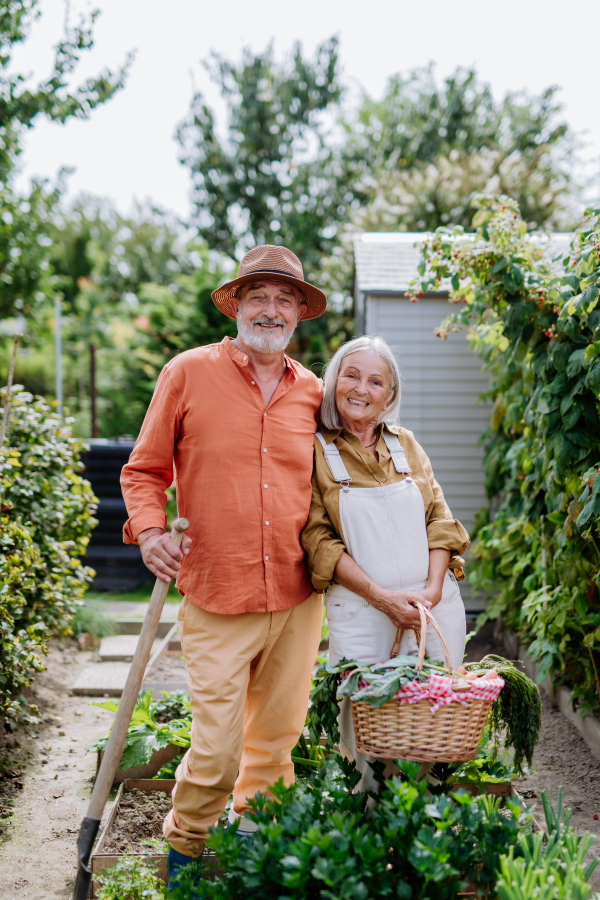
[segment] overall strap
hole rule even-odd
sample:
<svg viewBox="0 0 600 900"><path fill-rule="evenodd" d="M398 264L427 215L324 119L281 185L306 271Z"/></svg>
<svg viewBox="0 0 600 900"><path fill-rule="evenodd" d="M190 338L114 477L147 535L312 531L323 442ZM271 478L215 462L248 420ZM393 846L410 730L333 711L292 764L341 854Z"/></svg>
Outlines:
<svg viewBox="0 0 600 900"><path fill-rule="evenodd" d="M390 453L396 472L400 474L410 475L411 471L406 459L405 452L399 441L398 436L388 431L384 427L382 431L382 437Z"/></svg>
<svg viewBox="0 0 600 900"><path fill-rule="evenodd" d="M330 469L333 479L339 483L348 483L352 480L345 466L338 449L333 441L327 444L321 432L317 430L316 436L321 443L326 461Z"/></svg>

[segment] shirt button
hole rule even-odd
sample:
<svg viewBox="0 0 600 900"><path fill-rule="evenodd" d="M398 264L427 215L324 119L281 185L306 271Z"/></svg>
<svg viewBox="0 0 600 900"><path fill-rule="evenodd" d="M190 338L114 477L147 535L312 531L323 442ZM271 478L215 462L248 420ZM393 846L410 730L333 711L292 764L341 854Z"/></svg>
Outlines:
<svg viewBox="0 0 600 900"><path fill-rule="evenodd" d="M263 448L263 452L267 453L265 452L267 452L267 448Z"/></svg>
<svg viewBox="0 0 600 900"><path fill-rule="evenodd" d="M264 488L266 489L268 488L268 484L264 484Z"/></svg>
<svg viewBox="0 0 600 900"><path fill-rule="evenodd" d="M387 480L386 476L385 478L384 476L382 479L381 477L381 482L386 482Z"/></svg>
<svg viewBox="0 0 600 900"><path fill-rule="evenodd" d="M269 560L269 556L265 556L265 560L267 561Z"/></svg>
<svg viewBox="0 0 600 900"><path fill-rule="evenodd" d="M268 519L265 523L267 526L270 525L270 521Z"/></svg>
<svg viewBox="0 0 600 900"><path fill-rule="evenodd" d="M247 361L247 356L245 356L243 357L244 361Z"/></svg>
<svg viewBox="0 0 600 900"><path fill-rule="evenodd" d="M251 384L254 385L255 385L255 381L251 381Z"/></svg>

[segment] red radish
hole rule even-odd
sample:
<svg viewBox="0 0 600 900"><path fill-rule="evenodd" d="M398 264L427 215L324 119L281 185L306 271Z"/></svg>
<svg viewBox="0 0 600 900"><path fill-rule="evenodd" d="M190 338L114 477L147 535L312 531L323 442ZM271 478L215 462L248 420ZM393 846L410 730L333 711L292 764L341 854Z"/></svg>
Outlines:
<svg viewBox="0 0 600 900"><path fill-rule="evenodd" d="M455 672L462 675L466 675L467 671L465 667L461 665L456 668Z"/></svg>

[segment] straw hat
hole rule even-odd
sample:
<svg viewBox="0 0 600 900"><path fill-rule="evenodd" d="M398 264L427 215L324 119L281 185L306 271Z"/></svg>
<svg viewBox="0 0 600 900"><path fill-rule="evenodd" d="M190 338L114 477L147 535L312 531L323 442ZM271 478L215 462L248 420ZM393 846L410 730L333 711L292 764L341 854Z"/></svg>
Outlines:
<svg viewBox="0 0 600 900"><path fill-rule="evenodd" d="M286 247L271 245L261 245L250 250L241 261L236 279L226 283L212 293L213 302L226 316L235 319L236 315L231 301L239 287L249 282L254 281L261 275L269 276L268 280L290 283L300 289L305 297L306 303L303 320L319 317L325 311L327 302L326 295L320 290L304 280L302 264L296 255Z"/></svg>

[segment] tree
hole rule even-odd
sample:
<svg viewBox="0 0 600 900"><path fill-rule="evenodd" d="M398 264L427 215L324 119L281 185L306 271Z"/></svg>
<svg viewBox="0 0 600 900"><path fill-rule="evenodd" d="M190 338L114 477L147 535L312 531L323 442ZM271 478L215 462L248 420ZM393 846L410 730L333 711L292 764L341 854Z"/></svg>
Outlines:
<svg viewBox="0 0 600 900"><path fill-rule="evenodd" d="M551 87L534 97L523 91L506 95L502 101L495 101L489 86L480 82L474 70L459 68L438 86L431 63L428 67L393 76L381 102L365 97L357 116L349 118L346 124L348 139L341 150L345 168L351 175L356 191L361 184L370 204L355 218L357 227L397 230L431 230L450 221L471 229L471 201L476 194L492 190L507 194L517 201L529 229L560 225L571 215L573 182L571 168L574 143L567 124L560 117L561 107L556 98L557 88Z"/></svg>
<svg viewBox="0 0 600 900"><path fill-rule="evenodd" d="M241 63L237 65L215 54L206 66L228 107L226 140L218 140L213 113L199 91L193 97L190 116L177 133L183 149L182 161L190 170L193 188L194 222L207 245L235 259L257 243L281 244L294 248L310 275L333 244L339 219L346 213L347 199L332 188L337 184L335 156L327 141L327 125L337 108L341 92L338 71L337 40L333 38L318 47L313 63L304 59L300 46L296 44L293 59L280 64L274 62L272 46L258 56L245 49Z"/></svg>
<svg viewBox="0 0 600 900"><path fill-rule="evenodd" d="M83 53L93 47L93 25L97 12L73 26L67 25L62 39L56 47L52 70L48 78L33 86L28 84L26 76L12 71L12 57L15 46L27 40L33 23L39 15L38 0L6 0L0 12L0 201L4 210L0 227L0 317L30 312L40 306L49 290L47 278L48 265L45 250L50 243L47 237L47 227L50 211L55 208L60 193L61 183L53 190L35 182L28 197L15 196L13 180L26 131L34 126L39 115L63 123L72 117L87 118L95 108L108 100L123 87L130 60L116 73L106 70L75 88L70 87L70 79Z"/></svg>
<svg viewBox="0 0 600 900"><path fill-rule="evenodd" d="M207 246L238 260L248 248L260 243L282 244L293 249L301 259L306 279L319 283L322 263L336 249L338 230L356 199L340 171L340 158L330 134L337 119L342 88L339 76L337 38L332 38L318 47L313 61L304 58L300 45L296 45L292 58L280 64L275 61L271 45L259 56L246 50L239 65L214 54L205 67L218 85L228 109L226 137L222 142L217 135L214 115L199 91L193 96L190 118L179 128L178 137L183 149L182 161L190 169L194 207L193 221ZM338 304L318 320L301 323L290 351L308 366L326 361L329 348L350 335L351 323L347 309L349 297L347 292L338 296Z"/></svg>

